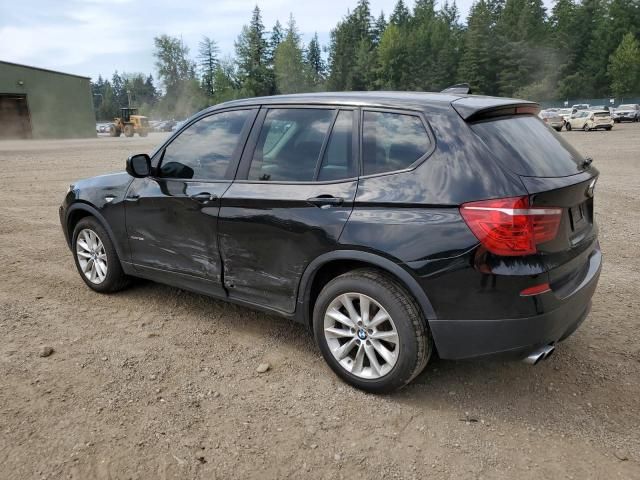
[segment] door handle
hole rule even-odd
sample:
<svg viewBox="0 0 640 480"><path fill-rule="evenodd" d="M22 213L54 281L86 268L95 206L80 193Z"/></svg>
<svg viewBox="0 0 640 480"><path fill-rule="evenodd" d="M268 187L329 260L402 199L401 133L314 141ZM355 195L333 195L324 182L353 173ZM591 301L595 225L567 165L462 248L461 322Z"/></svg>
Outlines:
<svg viewBox="0 0 640 480"><path fill-rule="evenodd" d="M321 195L316 197L308 198L307 201L321 208L328 208L332 206L336 206L341 205L344 201L344 199L340 197L335 197L328 195Z"/></svg>
<svg viewBox="0 0 640 480"><path fill-rule="evenodd" d="M130 194L125 197L125 200L129 202L136 202L140 199L140 195L138 194Z"/></svg>
<svg viewBox="0 0 640 480"><path fill-rule="evenodd" d="M191 199L197 202L202 204L206 204L219 198L215 195L208 192L201 192L190 196Z"/></svg>

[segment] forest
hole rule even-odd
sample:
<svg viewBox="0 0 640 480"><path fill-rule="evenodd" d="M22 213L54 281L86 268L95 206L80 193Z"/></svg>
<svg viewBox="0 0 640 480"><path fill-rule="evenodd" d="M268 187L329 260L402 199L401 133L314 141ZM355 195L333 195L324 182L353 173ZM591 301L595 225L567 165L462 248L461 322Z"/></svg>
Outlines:
<svg viewBox="0 0 640 480"><path fill-rule="evenodd" d="M264 25L260 8L256 6L237 37L234 55L221 55L215 39L205 34L194 53L178 38L161 34L154 38L155 75L139 73L113 73L110 78L100 76L92 85L97 119L111 119L121 106L135 105L145 114L158 118L184 118L207 106L242 97L317 91L382 90L437 91L459 82L470 83L473 93L524 98L542 102L575 98L640 96L640 0L556 0L548 11L542 0L476 0L463 22L454 1L415 0L413 4L399 0L390 14L372 12L368 0L358 0L332 29L328 46L319 44L317 33L305 44L292 14L284 25L278 21L269 29Z"/></svg>

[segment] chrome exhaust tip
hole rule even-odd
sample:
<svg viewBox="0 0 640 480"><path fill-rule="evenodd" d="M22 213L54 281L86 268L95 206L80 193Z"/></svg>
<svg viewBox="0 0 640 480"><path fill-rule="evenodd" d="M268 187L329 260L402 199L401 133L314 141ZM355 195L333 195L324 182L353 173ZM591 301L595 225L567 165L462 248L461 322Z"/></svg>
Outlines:
<svg viewBox="0 0 640 480"><path fill-rule="evenodd" d="M525 364L535 365L539 363L539 362L548 358L552 355L555 350L555 345L546 345L535 350L522 360Z"/></svg>

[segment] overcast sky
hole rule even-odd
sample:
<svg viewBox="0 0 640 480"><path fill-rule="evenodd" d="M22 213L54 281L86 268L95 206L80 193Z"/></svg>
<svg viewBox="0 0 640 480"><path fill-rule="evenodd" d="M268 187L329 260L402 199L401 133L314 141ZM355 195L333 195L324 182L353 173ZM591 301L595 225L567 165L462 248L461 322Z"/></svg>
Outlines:
<svg viewBox="0 0 640 480"><path fill-rule="evenodd" d="M252 10L257 3L261 8L266 29L270 29L278 18L284 25L292 12L305 42L317 31L322 45L328 44L330 31L345 14L357 4L355 0L207 0L0 0L0 59L97 78L98 74L109 76L116 70L123 72L155 73L153 52L153 37L164 33L183 38L194 57L199 39L205 34L217 41L222 54L233 54L234 42L243 25L249 22ZM372 11L376 18L382 9L387 18L397 0L370 0ZM457 0L464 21L473 0Z"/></svg>

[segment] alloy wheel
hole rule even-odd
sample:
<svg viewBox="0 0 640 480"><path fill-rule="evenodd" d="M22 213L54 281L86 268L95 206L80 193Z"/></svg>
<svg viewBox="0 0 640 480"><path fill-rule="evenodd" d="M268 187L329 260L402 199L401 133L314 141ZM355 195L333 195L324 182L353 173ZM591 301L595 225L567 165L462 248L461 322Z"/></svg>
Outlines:
<svg viewBox="0 0 640 480"><path fill-rule="evenodd" d="M358 377L366 379L377 379L383 377L391 371L399 359L400 349L399 337L393 319L381 304L367 295L352 292L342 294L337 297L329 304L324 316L324 333L326 342L333 356L345 370Z"/></svg>
<svg viewBox="0 0 640 480"><path fill-rule="evenodd" d="M107 275L107 257L105 248L103 243L99 237L93 230L88 229L84 229L79 232L76 241L76 253L79 265L82 272L89 281L94 284L99 284L103 282Z"/></svg>

